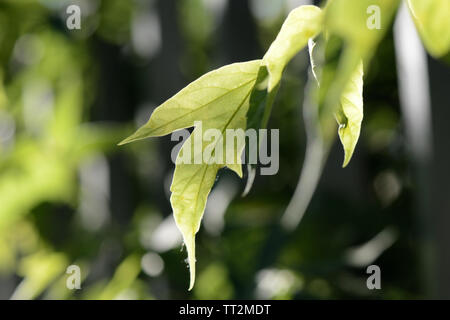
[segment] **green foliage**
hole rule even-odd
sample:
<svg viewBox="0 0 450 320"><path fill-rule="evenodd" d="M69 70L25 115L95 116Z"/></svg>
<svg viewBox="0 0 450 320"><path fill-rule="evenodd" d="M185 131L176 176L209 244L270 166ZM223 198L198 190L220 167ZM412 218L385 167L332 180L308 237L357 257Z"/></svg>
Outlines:
<svg viewBox="0 0 450 320"><path fill-rule="evenodd" d="M326 35L327 47L323 64L323 81L320 89L319 106L320 112L324 117L337 111L342 96L362 60L365 67L369 66L371 58L391 22L398 4L397 0L378 0L374 1L368 0L357 1L345 0L334 0L327 3L324 21ZM322 130L327 130L324 134L324 138L328 143L334 139L334 130L329 129L331 120L322 117L320 121L326 121L322 125ZM371 27L372 19L378 19L379 25L375 23ZM370 11L369 8L374 8L375 12Z"/></svg>
<svg viewBox="0 0 450 320"><path fill-rule="evenodd" d="M207 197L214 183L218 170L225 166L224 158L236 160L226 165L242 177L241 154L244 147L244 141L233 142L230 150L224 134L227 129L237 129L246 130L246 116L249 105L249 97L255 82L260 64L260 60L243 63L233 64L208 73L191 84L156 109L147 123L134 134L122 142L122 144L149 137L164 135L180 129L194 126L196 121L202 121L202 127L196 127L190 137L184 144L177 157L177 163L171 187L171 202L176 223L182 234L188 253L188 259L190 267L191 280L190 289L192 289L195 279L195 234L198 232L206 204ZM219 129L222 135L209 142L204 138L202 130ZM222 159L210 165L217 155L215 146L226 146L226 150L222 154ZM203 139L202 148L192 147L198 134Z"/></svg>
<svg viewBox="0 0 450 320"><path fill-rule="evenodd" d="M288 0L237 1L225 9L220 3L205 0L149 1L100 0L79 2L82 12L82 30L68 30L65 24L67 1L47 0L1 0L0 5L0 299L100 299L197 298L201 299L256 298L418 298L423 292L411 279L419 279L417 248L422 242L411 238L410 176L401 161L408 161L399 149L391 146L399 138L395 72L391 38L386 36L399 1L323 0L324 7L303 6L293 10L282 24ZM161 186L172 171L160 149L168 147L153 139L121 149L114 147L129 131L133 115L140 119L144 106L151 105L179 85L181 78L195 79L223 59L253 59L262 56L261 60L229 66L229 75L205 80L189 98L181 97L169 112L155 112L150 121L157 125L176 115L183 117L158 131L142 131L142 137L167 134L179 127L193 127L198 119L212 127L222 126L235 110L237 119L227 127L267 128L274 104L278 106L269 126L280 128L280 173L274 177L257 177L252 196L231 198L239 192L239 180L224 169L215 189L211 189L221 166L204 163L189 165L182 163L198 131L198 127L180 153L172 188L172 206L187 244L193 284L195 274L194 233L197 242L198 274L193 293L185 292L186 275L180 271L180 234L172 235L171 217L166 218L168 197ZM364 154L372 157L362 176L347 183L335 168L324 184L338 184L339 193L326 191L315 194L316 204L289 238L276 224L294 185L304 145L303 128L308 136L303 171L310 174L298 188L302 204L294 203L293 212L297 216L309 203L331 145L341 137L347 165L357 143L362 121L362 59L365 73ZM381 258L392 273L380 293L367 291L356 266L349 272L346 260L350 248L370 238L390 223L400 238ZM406 1L414 15L414 21L428 51L435 57L449 59L448 0ZM72 263L81 267L81 290L68 290L66 268ZM230 93L189 116L182 112L187 103L200 106L207 97L229 89ZM309 43L314 52L310 62L314 74L305 85L302 76L308 57L296 54ZM367 29L367 21L375 13L367 11L369 5L380 6L381 29ZM207 158L211 158L219 140L201 138ZM208 212L204 232L197 233L210 189ZM358 202L373 192L382 205ZM359 194L359 180L372 186L366 194ZM304 129L300 124L299 99L303 100ZM243 144L228 150L237 156L243 148ZM242 175L241 164L230 165L231 169ZM264 54L253 56L261 47L270 49ZM147 251L161 260L145 259ZM224 221L212 221L226 211ZM219 85L203 92L215 80ZM371 57L377 67L370 70Z"/></svg>
<svg viewBox="0 0 450 320"><path fill-rule="evenodd" d="M250 105L248 115L248 127L256 129L266 128L270 115L272 107L278 92L283 71L287 65L296 54L305 47L309 39L313 38L321 31L322 25L322 10L315 6L310 6L306 5L293 10L288 16L274 42L273 42L263 58L262 64L259 70L257 79L250 98ZM253 182L250 178L244 193L248 193ZM252 166L248 166L249 170L252 170Z"/></svg>
<svg viewBox="0 0 450 320"><path fill-rule="evenodd" d="M89 125L79 125L82 120L83 88L81 81L81 65L65 63L66 61L75 60L77 52L71 48L63 38L56 34L44 31L35 34L32 39L46 48L46 53L38 63L23 69L9 89L10 97L7 111L17 112L18 109L24 114L23 121L18 120L19 125L33 132L33 136L18 135L14 153L4 152L0 154L0 168L2 169L0 183L0 202L2 206L0 213L0 229L5 228L28 212L38 203L48 200L70 202L73 193L72 182L76 177L77 165L85 158L111 145L115 138L122 133L109 127ZM45 94L54 95L53 113L36 109ZM26 101L21 95L22 89L31 97Z"/></svg>
<svg viewBox="0 0 450 320"><path fill-rule="evenodd" d="M347 84L341 96L339 106L335 114L336 119L338 123L338 134L344 150L345 155L343 164L343 168L347 166L352 156L359 138L360 134L363 117L363 64L361 60L357 68ZM310 42L310 52L311 70L315 80L319 86L322 75L322 69L317 64L321 64L316 61L321 59L316 52L317 42ZM316 130L320 131L320 122L316 122L318 127ZM324 41L319 41L322 46Z"/></svg>
<svg viewBox="0 0 450 320"><path fill-rule="evenodd" d="M398 0L362 0L358 1L348 0L335 0L327 2L325 12L324 22L327 32L334 34L345 40L346 44L350 46L361 54L370 56L376 48L378 43L381 41L391 22L399 2ZM376 22L380 22L378 26Z"/></svg>
<svg viewBox="0 0 450 320"><path fill-rule="evenodd" d="M338 133L345 152L345 157L343 167L347 166L352 156L360 135L361 125L363 118L363 67L361 62L344 91L341 97L341 102L340 107L336 115L339 126Z"/></svg>
<svg viewBox="0 0 450 320"><path fill-rule="evenodd" d="M304 166L293 198L286 211L282 221L284 226L289 229L295 228L303 215L318 183L326 158L338 132L345 151L344 167L348 164L358 139L362 118L362 73L359 85L352 85L355 76L362 61L367 69L379 42L383 37L398 5L398 1L384 0L371 1L367 0L358 1L340 0L328 1L324 11L324 32L318 39L318 49L312 50L319 52L309 55L316 56L312 62L315 81L319 81L321 87L317 88L312 84L308 85L312 88L309 98L305 99L305 126L308 136ZM353 102L358 101L358 107L351 109L344 95L356 97ZM336 130L336 123L334 116L340 125L340 130Z"/></svg>
<svg viewBox="0 0 450 320"><path fill-rule="evenodd" d="M144 138L164 135L180 129L194 126L196 120L203 121L203 128L195 128L193 132L180 151L171 187L171 202L176 223L182 234L187 250L191 276L190 289L192 289L195 279L195 234L198 232L206 204L207 197L214 183L218 170L225 165L209 164L210 158L215 156L210 151L207 158L203 157L203 163L195 164L196 151L190 154L188 163L182 163L184 154L192 149L192 137L196 136L198 130L219 129L223 134L210 143L215 150L215 145L220 144L228 146L223 135L226 129L246 129L246 117L253 89L257 81L256 89L263 91L261 97L256 99L267 101L263 105L262 119L258 126L263 126L268 114L266 110L270 109L277 90L283 69L296 53L305 46L310 38L315 36L320 30L321 9L313 6L303 6L291 13L282 28L279 35L262 60L230 65L209 73L195 81L155 110L148 122L120 144L124 144ZM230 150L226 149L224 153L237 161L226 165L241 177L242 169L240 155L245 145L239 142ZM212 147L204 142L202 149L197 152L203 155L206 148Z"/></svg>
<svg viewBox="0 0 450 320"><path fill-rule="evenodd" d="M308 144L316 146L308 148L306 157L311 165L318 167L314 178L309 177L309 191L314 189L321 171L321 166L338 132L345 154L343 167L348 165L359 139L363 117L363 63L367 68L378 45L383 38L391 22L398 5L399 0L334 0L328 2L323 10L315 6L302 6L292 11L283 24L279 33L262 60L230 65L211 72L193 82L155 110L148 122L120 144L145 138L166 135L176 130L194 126L196 121L203 121L203 129L219 129L223 134L227 128L244 129L248 126L256 129L265 127L281 81L283 70L293 57L320 33L318 59L312 56L315 43L310 42L310 51L312 71L318 86L312 99L315 105L317 115L307 119L306 127L310 137ZM200 128L196 127L179 153L171 188L171 202L175 218L187 248L191 275L190 290L193 286L195 278L195 235L199 230L208 195L214 183L218 170L225 165L210 164L217 143L221 143L224 137L216 137L209 145L204 143L202 148L186 156ZM439 5L448 7L448 1L430 1L410 0L409 3L426 44L432 54L441 55L448 50L450 39L448 23L440 13ZM209 155L202 163L188 164L182 158L194 161L195 156L203 153L208 147ZM227 166L242 177L242 169L238 158L236 163ZM234 146L225 152L240 155L245 145ZM437 39L437 32L444 28L444 37ZM337 120L339 126L337 130L333 117ZM313 156L308 152L315 152L317 156ZM307 207L305 202L299 207ZM310 197L305 197L305 201L309 201ZM437 21L432 19L437 16Z"/></svg>
<svg viewBox="0 0 450 320"><path fill-rule="evenodd" d="M282 73L285 67L296 54L307 45L309 39L313 38L322 30L322 10L315 6L301 6L290 13L283 24L277 37L268 50L263 59L263 64L267 67L270 77L268 87L268 91L272 91L277 86L281 79Z"/></svg>
<svg viewBox="0 0 450 320"><path fill-rule="evenodd" d="M99 294L92 298L98 297L98 299L103 300L111 300L115 298L122 292L131 287L136 279L140 272L140 257L134 254L125 258L117 268L111 280L103 290Z"/></svg>
<svg viewBox="0 0 450 320"><path fill-rule="evenodd" d="M425 45L430 54L436 57L441 57L450 51L450 20L448 15L450 11L450 1L444 0L408 0L407 2L413 18Z"/></svg>
<svg viewBox="0 0 450 320"><path fill-rule="evenodd" d="M19 267L19 273L25 278L14 294L13 299L25 300L26 299L33 299L41 293L59 274L63 273L67 264L67 259L63 254L59 253L37 252L36 254L30 255L23 259Z"/></svg>
<svg viewBox="0 0 450 320"><path fill-rule="evenodd" d="M369 66L370 60L391 22L398 4L397 0L378 0L374 1L368 0L357 1L345 0L334 0L327 3L324 21L327 39L332 39L334 36L343 41L333 55L333 59L324 62L324 77L326 77L326 85L321 87L322 95L320 98L326 113L337 109L340 98L347 86L352 76L356 71L362 59L364 65ZM372 18L379 19L379 25L370 26ZM370 14L369 8L374 8L373 18Z"/></svg>
<svg viewBox="0 0 450 320"><path fill-rule="evenodd" d="M67 298L72 294L65 286L65 270L71 262L70 250L62 250L63 243L51 244L39 230L33 214L42 207L49 208L48 212L56 212L54 206L64 206L75 211L77 206L79 169L87 160L114 148L117 141L124 133L125 127L104 123L86 122L87 108L91 102L91 84L96 75L95 68L88 64L88 52L81 42L73 41L58 28L53 28L47 21L50 10L41 2L29 0L25 1L3 1L0 7L0 25L2 30L0 38L0 245L0 273L5 274L15 274L21 278L11 298L24 299L40 298L57 280ZM63 225L51 226L55 221L50 221L49 228L66 230L71 221L65 221ZM39 221L48 221L39 214Z"/></svg>
<svg viewBox="0 0 450 320"><path fill-rule="evenodd" d="M230 286L228 277L227 270L223 265L219 264L210 264L205 269L198 278L196 286L194 290L195 295L199 299L213 299L224 300L231 299L233 295L233 288Z"/></svg>

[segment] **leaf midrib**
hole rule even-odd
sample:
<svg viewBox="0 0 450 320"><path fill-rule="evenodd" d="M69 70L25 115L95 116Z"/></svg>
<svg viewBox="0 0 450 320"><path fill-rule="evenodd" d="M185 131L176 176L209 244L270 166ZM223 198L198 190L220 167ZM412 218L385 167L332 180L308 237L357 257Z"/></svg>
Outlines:
<svg viewBox="0 0 450 320"><path fill-rule="evenodd" d="M188 112L166 123L165 124L155 128L149 133L150 136L152 131L154 131L153 132L167 126L176 121L191 114L200 110L208 106L218 100L233 92L234 90L239 89L244 87L250 83L256 80L256 78L255 78L239 86L234 88L223 94L215 98L207 103L196 109ZM247 94L246 99L248 96Z"/></svg>
<svg viewBox="0 0 450 320"><path fill-rule="evenodd" d="M223 135L226 129L236 115L240 109L242 107L252 91L253 90L249 90L249 91L246 95L242 101L225 125L222 130L222 141L223 139ZM199 196L204 180L207 171L210 165L206 164L203 164L203 165L205 169L201 180L199 186L197 194L195 198L195 208L194 212L196 212L197 211L198 201ZM218 141L215 142L214 149L216 145L217 145Z"/></svg>

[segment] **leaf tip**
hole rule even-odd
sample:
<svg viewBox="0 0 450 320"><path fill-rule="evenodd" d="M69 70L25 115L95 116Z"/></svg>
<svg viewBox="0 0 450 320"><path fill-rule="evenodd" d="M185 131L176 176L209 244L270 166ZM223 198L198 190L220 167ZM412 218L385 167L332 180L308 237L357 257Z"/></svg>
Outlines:
<svg viewBox="0 0 450 320"><path fill-rule="evenodd" d="M343 162L342 167L342 168L346 168L348 165L351 159L351 156L348 156L346 155Z"/></svg>
<svg viewBox="0 0 450 320"><path fill-rule="evenodd" d="M342 164L342 168L346 168L350 162L353 156L354 150L355 152L356 142L350 145L347 145L345 139L345 137L340 135L342 146L343 144L344 152L344 159Z"/></svg>
<svg viewBox="0 0 450 320"><path fill-rule="evenodd" d="M239 177L240 178L242 179L243 177L242 164L240 163L236 163L238 164L231 164L227 165L229 169L236 173Z"/></svg>
<svg viewBox="0 0 450 320"><path fill-rule="evenodd" d="M120 142L119 141L118 146L121 146L127 144L136 140L142 139L142 136L141 138L137 137L137 132L138 134L139 130L137 131Z"/></svg>
<svg viewBox="0 0 450 320"><path fill-rule="evenodd" d="M192 291L193 287L194 287L195 279L195 274L191 274L190 283L190 285L188 291Z"/></svg>
<svg viewBox="0 0 450 320"><path fill-rule="evenodd" d="M117 145L120 146L127 144L132 141L129 140L129 137L125 139L118 143Z"/></svg>
<svg viewBox="0 0 450 320"><path fill-rule="evenodd" d="M190 234L185 236L184 237L184 241L187 249L188 257L188 262L190 273L190 282L189 286L188 291L191 291L193 289L195 282L195 275L196 271L195 264L196 266L195 251L195 234Z"/></svg>

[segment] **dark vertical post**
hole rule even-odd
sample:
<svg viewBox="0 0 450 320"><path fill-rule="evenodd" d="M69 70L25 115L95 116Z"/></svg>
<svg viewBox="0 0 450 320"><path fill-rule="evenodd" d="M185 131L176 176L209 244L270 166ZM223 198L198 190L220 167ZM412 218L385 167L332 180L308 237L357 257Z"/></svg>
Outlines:
<svg viewBox="0 0 450 320"><path fill-rule="evenodd" d="M431 206L429 212L432 218L432 231L435 240L436 266L435 270L437 277L437 294L436 298L443 299L450 299L450 140L450 67L442 62L429 58L430 85L432 104L432 113L434 144L434 155L431 170L432 185L430 190L431 196Z"/></svg>

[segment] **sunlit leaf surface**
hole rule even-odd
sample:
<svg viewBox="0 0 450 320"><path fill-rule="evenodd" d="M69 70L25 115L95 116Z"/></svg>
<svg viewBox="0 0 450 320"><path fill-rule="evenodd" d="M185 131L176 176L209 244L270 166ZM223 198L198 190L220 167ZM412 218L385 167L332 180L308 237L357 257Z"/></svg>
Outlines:
<svg viewBox="0 0 450 320"><path fill-rule="evenodd" d="M363 67L361 62L343 93L341 99L341 105L336 115L339 126L338 133L345 152L345 156L343 164L343 167L347 166L352 156L359 138L361 129L361 125L363 117Z"/></svg>
<svg viewBox="0 0 450 320"><path fill-rule="evenodd" d="M190 290L193 286L195 279L195 235L199 229L208 195L214 183L218 170L225 166L224 160L222 164L216 163L209 164L213 156L209 153L210 157L202 157L206 148L215 148L215 144L226 146L222 156L230 155L235 161L226 165L240 176L242 176L241 154L244 147L245 141L240 141L232 144L232 149L228 148L225 136L226 129L245 129L250 94L254 85L260 65L260 60L248 62L232 64L206 74L186 87L155 110L147 124L138 129L136 133L124 140L121 144L149 137L161 136L183 128L195 126L196 121L201 121L201 127L196 127L184 144L178 155L176 167L171 187L171 202L176 223L182 234L188 253L191 277ZM197 148L199 141L203 139L203 132L209 129L218 129L223 134L211 142L204 139L201 148ZM197 163L196 158L200 156L203 160ZM200 140L195 140L198 134Z"/></svg>
<svg viewBox="0 0 450 320"><path fill-rule="evenodd" d="M425 46L431 55L437 57L441 57L450 51L450 20L449 16L450 10L450 1L446 0L408 0L408 4L415 23Z"/></svg>
<svg viewBox="0 0 450 320"><path fill-rule="evenodd" d="M267 67L270 77L268 86L268 90L272 91L280 81L283 70L292 58L303 48L307 45L309 39L314 37L322 30L322 12L319 7L309 6L301 6L291 12L286 19L277 37L270 47L263 59L263 62Z"/></svg>

